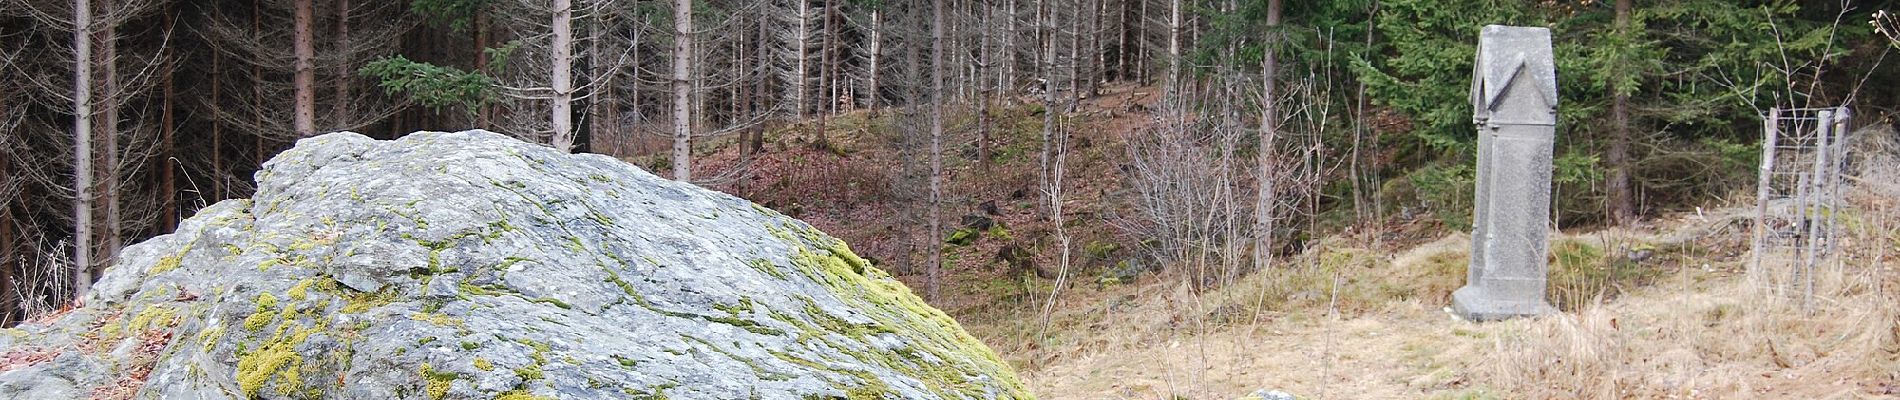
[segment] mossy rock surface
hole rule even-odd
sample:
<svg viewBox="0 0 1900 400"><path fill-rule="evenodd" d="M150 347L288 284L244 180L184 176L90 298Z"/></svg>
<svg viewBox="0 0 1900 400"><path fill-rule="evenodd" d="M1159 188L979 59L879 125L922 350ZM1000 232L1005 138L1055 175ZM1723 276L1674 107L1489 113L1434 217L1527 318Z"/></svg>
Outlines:
<svg viewBox="0 0 1900 400"><path fill-rule="evenodd" d="M806 224L738 198L665 179L604 156L565 154L484 131L416 133L395 141L378 141L349 132L304 139L259 171L256 198L220 202L183 221L175 233L130 246L74 311L0 333L0 398L76 398L130 393L133 398L560 399L644 398L760 399L1018 399L1031 397L1006 363L952 320L834 238Z"/></svg>

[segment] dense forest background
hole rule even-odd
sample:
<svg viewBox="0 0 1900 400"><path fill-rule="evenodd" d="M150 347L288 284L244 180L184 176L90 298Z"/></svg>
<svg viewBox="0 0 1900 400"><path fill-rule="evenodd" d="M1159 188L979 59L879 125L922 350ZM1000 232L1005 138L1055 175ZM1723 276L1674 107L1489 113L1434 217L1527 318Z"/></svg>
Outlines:
<svg viewBox="0 0 1900 400"><path fill-rule="evenodd" d="M1303 2L1216 0L819 0L701 1L565 0L0 0L0 231L0 321L9 324L72 297L127 244L171 231L181 217L218 200L248 197L259 164L301 137L345 129L387 139L418 130L490 129L567 150L611 154L712 187L732 184L751 163L693 164L695 149L724 142L756 153L789 128L807 133L812 147L826 150L833 116L888 112L910 156L889 163L911 165L894 185L912 187L924 238L945 237L943 162L989 165L996 156L994 114L1023 109L1038 117L1038 213L1062 219L1063 155L1076 131L1077 107L1112 86L1151 88L1163 98L1152 107L1129 106L1155 122L1116 156L1130 186L1116 226L1158 260L1221 252L1233 271L1266 266L1276 243L1403 213L1428 213L1455 230L1468 223L1473 145L1466 94L1478 27L1487 24L1546 26L1554 32L1562 100L1557 166L1557 214L1562 224L1624 224L1731 194L1753 183L1762 115L1768 108L1848 105L1859 124L1891 123L1900 69L1882 65L1893 47L1868 21L1892 2L1755 0L1355 0ZM927 252L932 296L942 261Z"/></svg>

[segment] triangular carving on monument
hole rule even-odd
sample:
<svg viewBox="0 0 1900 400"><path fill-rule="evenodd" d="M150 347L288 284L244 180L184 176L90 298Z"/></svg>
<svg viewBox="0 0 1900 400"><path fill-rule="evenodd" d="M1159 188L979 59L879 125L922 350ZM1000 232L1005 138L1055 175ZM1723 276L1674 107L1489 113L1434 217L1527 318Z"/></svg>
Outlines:
<svg viewBox="0 0 1900 400"><path fill-rule="evenodd" d="M1502 77L1494 76L1487 76L1487 84L1485 101L1484 105L1487 110L1495 111L1503 94L1511 85L1515 84L1516 79L1526 68L1526 61L1523 53L1517 53L1511 60L1507 75ZM1503 84L1488 84L1499 82ZM1495 68L1491 71L1500 71Z"/></svg>

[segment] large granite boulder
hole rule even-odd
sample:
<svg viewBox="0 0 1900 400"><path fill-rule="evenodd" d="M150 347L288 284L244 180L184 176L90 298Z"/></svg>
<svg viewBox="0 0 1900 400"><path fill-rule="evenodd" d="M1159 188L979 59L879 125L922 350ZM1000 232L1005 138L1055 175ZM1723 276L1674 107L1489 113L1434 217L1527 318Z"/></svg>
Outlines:
<svg viewBox="0 0 1900 400"><path fill-rule="evenodd" d="M629 398L766 399L1030 398L1009 367L977 339L842 243L809 225L735 197L660 178L606 156L565 154L483 131L417 133L389 142L341 132L307 139L264 165L255 199L220 201L181 223L176 232L128 247L75 310L0 332L0 399L120 398L189 399L268 398L439 399Z"/></svg>

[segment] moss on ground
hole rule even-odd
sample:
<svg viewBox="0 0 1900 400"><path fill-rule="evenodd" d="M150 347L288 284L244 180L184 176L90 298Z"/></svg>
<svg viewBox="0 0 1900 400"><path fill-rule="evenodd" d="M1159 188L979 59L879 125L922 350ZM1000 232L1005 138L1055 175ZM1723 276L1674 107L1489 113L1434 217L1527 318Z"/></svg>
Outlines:
<svg viewBox="0 0 1900 400"><path fill-rule="evenodd" d="M162 258L149 270L152 275L161 274L175 269L179 267L183 258L191 249L192 245L188 243L185 247L176 253Z"/></svg>
<svg viewBox="0 0 1900 400"><path fill-rule="evenodd" d="M325 331L327 323L319 322L314 325L307 325L291 320L286 320L262 346L254 350L238 354L237 375L240 388L248 397L254 397L275 377L277 393L285 395L302 393L304 384L301 374L304 362L304 356L296 352L296 348L314 334Z"/></svg>
<svg viewBox="0 0 1900 400"><path fill-rule="evenodd" d="M419 368L418 373L425 381L425 389L428 395L431 400L440 400L445 398L454 380L460 379L461 375L451 372L435 370L431 364L425 363Z"/></svg>

